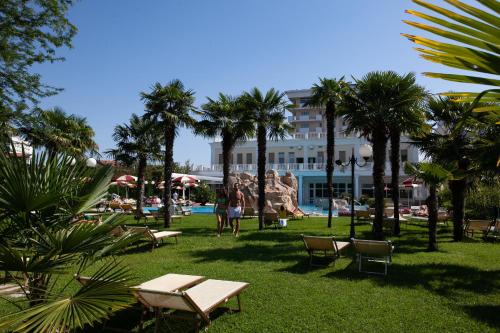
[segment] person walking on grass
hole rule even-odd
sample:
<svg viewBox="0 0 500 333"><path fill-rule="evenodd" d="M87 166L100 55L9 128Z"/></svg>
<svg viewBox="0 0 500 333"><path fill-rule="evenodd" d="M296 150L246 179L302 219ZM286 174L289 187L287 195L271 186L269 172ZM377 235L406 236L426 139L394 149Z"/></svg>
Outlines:
<svg viewBox="0 0 500 333"><path fill-rule="evenodd" d="M227 215L229 199L228 200L227 190L224 188L219 189L214 207L214 211L216 215L217 223L217 237L220 237L223 231L225 223L227 226L228 215Z"/></svg>
<svg viewBox="0 0 500 333"><path fill-rule="evenodd" d="M243 193L239 189L239 183L234 183L233 190L229 196L229 223L233 230L233 234L237 237L239 237L240 223L240 219L243 211L245 207L245 202ZM235 224L234 225L233 220L235 220Z"/></svg>

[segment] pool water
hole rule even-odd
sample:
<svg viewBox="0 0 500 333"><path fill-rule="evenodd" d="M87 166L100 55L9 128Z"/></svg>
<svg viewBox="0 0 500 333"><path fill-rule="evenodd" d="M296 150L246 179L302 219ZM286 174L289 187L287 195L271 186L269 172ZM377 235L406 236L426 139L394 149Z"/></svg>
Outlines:
<svg viewBox="0 0 500 333"><path fill-rule="evenodd" d="M329 212L325 209L320 208L322 207L317 207L313 205L300 205L299 208L307 214L314 215L326 216ZM208 206L192 206L192 214L213 214L214 209L212 205ZM145 211L154 212L158 210L158 207L145 207L144 209ZM334 209L332 212L333 216L338 216L338 212Z"/></svg>
<svg viewBox="0 0 500 333"><path fill-rule="evenodd" d="M319 207L317 207L313 205L300 205L299 207L305 212L303 213L314 215L327 215L328 211L327 210L323 210ZM213 214L213 206L194 206L196 207L192 207L192 212L195 214ZM338 215L337 210L333 210L333 216L337 216Z"/></svg>

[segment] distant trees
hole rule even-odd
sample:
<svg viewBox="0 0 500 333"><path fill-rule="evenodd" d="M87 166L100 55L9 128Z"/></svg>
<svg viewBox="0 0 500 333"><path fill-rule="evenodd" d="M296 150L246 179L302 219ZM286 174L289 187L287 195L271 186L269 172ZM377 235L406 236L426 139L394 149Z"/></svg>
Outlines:
<svg viewBox="0 0 500 333"><path fill-rule="evenodd" d="M42 83L40 74L30 72L32 65L48 62L60 61L65 59L56 55L56 49L60 47L71 47L71 41L77 30L75 26L70 23L66 17L68 10L74 1L68 0L40 1L34 0L21 1L14 0L2 0L0 7L1 22L0 27L0 118L9 113L26 109L28 102L35 103L41 98L55 94L61 90Z"/></svg>
<svg viewBox="0 0 500 333"><path fill-rule="evenodd" d="M170 208L172 168L173 168L173 150L175 138L179 127L193 127L195 122L191 114L195 111L194 102L194 91L185 88L180 80L173 80L165 85L158 83L154 84L150 93L142 92L141 97L145 104L146 110L145 117L152 120L163 131L164 147L164 197L164 211L165 227L169 229L171 220Z"/></svg>

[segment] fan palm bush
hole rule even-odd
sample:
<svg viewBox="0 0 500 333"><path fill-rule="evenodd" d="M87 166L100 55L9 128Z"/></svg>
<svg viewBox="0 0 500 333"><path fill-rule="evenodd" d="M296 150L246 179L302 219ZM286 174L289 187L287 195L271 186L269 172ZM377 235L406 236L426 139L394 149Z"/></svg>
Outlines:
<svg viewBox="0 0 500 333"><path fill-rule="evenodd" d="M477 0L475 1L485 7L481 8L456 0L444 0L449 4L460 11L453 11L422 0L412 0L418 5L437 14L436 16L413 10L406 10L407 13L430 22L435 25L405 20L404 22L417 28L449 40L447 43L419 36L404 34L409 40L420 46L416 48L423 59L461 70L470 71L474 73L472 75L426 72L425 76L466 83L486 85L491 87L480 93L465 92L455 93L446 93L445 95L459 97L470 103L475 112L489 112L495 122L500 123L500 81L498 77L500 73L500 17L500 3L496 0ZM476 106L479 101L489 103L481 106Z"/></svg>
<svg viewBox="0 0 500 333"><path fill-rule="evenodd" d="M194 95L194 91L185 88L183 84L180 80L173 80L164 86L157 82L152 88L152 92L148 93L141 93L141 98L145 102L146 110L144 117L153 121L163 132L163 136L165 149L164 154L164 209L163 209L166 229L170 227L171 176L174 163L173 160L173 151L175 138L177 135L179 127L193 127L195 122L191 115L192 112L196 111L194 104L195 99Z"/></svg>
<svg viewBox="0 0 500 333"><path fill-rule="evenodd" d="M98 224L75 224L83 212L94 206L106 195L112 172L110 168L88 169L83 160L73 164L73 158L66 155L33 154L30 160L14 157L4 151L0 151L0 270L5 271L24 292L26 304L14 303L23 310L0 320L0 327L5 326L20 332L51 332L72 330L96 323L110 316L111 311L128 306L132 300L127 287L131 274L117 263L106 259L137 238L129 233L114 238L109 232L121 222L113 216ZM71 282L70 273L79 274L99 262L103 263L92 276L92 282L72 293L66 291L66 286ZM67 283L60 283L65 279L69 279Z"/></svg>

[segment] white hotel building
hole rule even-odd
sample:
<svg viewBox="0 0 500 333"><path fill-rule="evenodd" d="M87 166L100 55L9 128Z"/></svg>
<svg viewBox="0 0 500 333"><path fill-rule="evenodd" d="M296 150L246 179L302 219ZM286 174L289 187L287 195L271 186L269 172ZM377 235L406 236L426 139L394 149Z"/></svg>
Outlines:
<svg viewBox="0 0 500 333"><path fill-rule="evenodd" d="M326 161L326 121L323 108L304 106L312 93L309 89L287 91L286 94L295 107L291 109L287 120L294 128L293 132L286 139L277 141L267 141L266 169L275 169L281 175L288 171L292 172L298 179L298 198L299 204L312 204L318 199L327 198L327 193L325 169ZM357 155L361 144L369 143L363 138L345 134L346 124L340 116L335 123L335 160L349 161L353 147L360 164L364 160ZM257 145L255 139L237 144L233 152L231 170L237 172L245 172L256 174L257 168ZM365 167L355 167L354 191L356 199L363 194L373 196L372 164L370 160ZM198 166L195 173L199 175L210 176L222 176L222 149L220 139L211 143L211 167ZM351 192L351 181L350 166L343 168L335 165L334 174L334 197L339 197L342 193ZM404 161L417 162L419 155L418 149L408 143L408 138L402 137L401 142L401 160L403 166ZM401 204L406 205L406 198L421 200L424 194L421 188L410 190L401 189ZM390 184L390 163L387 157L385 172L386 183ZM407 178L402 168L400 172L400 183Z"/></svg>

